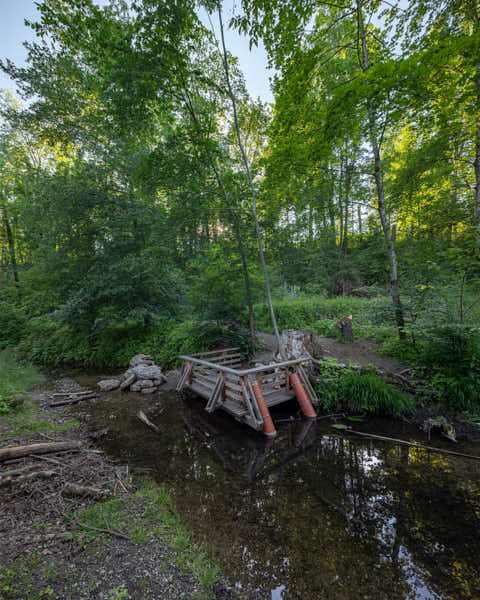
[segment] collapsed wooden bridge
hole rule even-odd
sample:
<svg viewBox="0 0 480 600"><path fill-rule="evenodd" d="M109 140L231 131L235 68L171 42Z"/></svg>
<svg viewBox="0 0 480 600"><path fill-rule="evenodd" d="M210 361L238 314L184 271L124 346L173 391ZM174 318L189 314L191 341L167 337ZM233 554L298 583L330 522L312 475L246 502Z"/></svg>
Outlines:
<svg viewBox="0 0 480 600"><path fill-rule="evenodd" d="M270 437L275 436L276 431L268 408L290 400L296 397L305 416L310 419L317 418L312 404L317 404L318 400L302 365L311 360L308 356L247 369L241 369L242 357L237 347L179 357L183 360L181 374L176 388L179 392L186 388L191 390L207 400L206 409L209 413L220 408L242 422Z"/></svg>

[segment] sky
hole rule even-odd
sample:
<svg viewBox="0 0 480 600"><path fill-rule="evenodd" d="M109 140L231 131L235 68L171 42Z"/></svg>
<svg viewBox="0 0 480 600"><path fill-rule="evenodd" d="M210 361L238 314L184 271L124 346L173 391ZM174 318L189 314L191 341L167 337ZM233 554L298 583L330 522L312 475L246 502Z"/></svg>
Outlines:
<svg viewBox="0 0 480 600"><path fill-rule="evenodd" d="M34 41L34 34L31 29L24 24L24 19L38 20L38 13L35 6L35 0L0 0L0 55L2 59L9 58L18 66L24 66L26 58L26 51L22 44L26 41ZM249 39L240 35L235 31L231 30L226 33L226 42L228 50L239 59L240 66L244 74L250 95L254 98L260 97L264 102L273 102L273 97L269 83L270 74L267 69L267 56L263 47L249 49ZM235 0L225 0L224 5L224 22L227 24L235 9ZM15 85L4 73L0 71L0 87L15 93ZM200 16L206 26L210 25L204 14ZM215 26L218 22L213 15L212 20Z"/></svg>

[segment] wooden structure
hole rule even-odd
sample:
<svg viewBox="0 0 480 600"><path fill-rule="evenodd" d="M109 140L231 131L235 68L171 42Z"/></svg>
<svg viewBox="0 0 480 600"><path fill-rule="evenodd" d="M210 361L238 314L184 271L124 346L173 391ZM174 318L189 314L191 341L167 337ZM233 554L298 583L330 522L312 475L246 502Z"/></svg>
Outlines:
<svg viewBox="0 0 480 600"><path fill-rule="evenodd" d="M180 392L186 388L191 390L207 400L206 409L209 413L220 408L256 430L263 431L269 438L277 434L269 411L270 407L290 400L296 397L306 418L316 418L312 404L318 403L318 399L301 364L311 360L308 356L242 370L242 355L238 352L239 348L228 348L221 350L201 353L189 356L181 356L183 363L176 390Z"/></svg>

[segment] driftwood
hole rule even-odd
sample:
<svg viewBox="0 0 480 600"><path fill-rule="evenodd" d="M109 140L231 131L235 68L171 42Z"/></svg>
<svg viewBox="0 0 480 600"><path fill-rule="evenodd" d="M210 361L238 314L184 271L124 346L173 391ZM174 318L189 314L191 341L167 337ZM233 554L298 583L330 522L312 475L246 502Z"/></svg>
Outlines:
<svg viewBox="0 0 480 600"><path fill-rule="evenodd" d="M47 479L52 477L57 473L54 471L39 471L15 477L7 477L0 479L0 487L8 485L12 483L16 484L21 483L35 479Z"/></svg>
<svg viewBox="0 0 480 600"><path fill-rule="evenodd" d="M88 394L76 395L71 395L64 400L60 400L56 402L52 402L48 405L51 407L57 407L67 405L75 404L83 400L87 400L99 397L99 394L95 392L89 392Z"/></svg>
<svg viewBox="0 0 480 600"><path fill-rule="evenodd" d="M405 445L416 448L447 454L461 457L465 458L469 458L473 459L480 460L480 456L466 454L450 450L409 442L405 440L384 436L373 434L366 433L354 430L348 429L344 433L349 433L361 436L400 444Z"/></svg>
<svg viewBox="0 0 480 600"><path fill-rule="evenodd" d="M139 410L137 413L137 418L144 423L154 431L157 433L161 433L160 430L155 424L150 421L143 411Z"/></svg>
<svg viewBox="0 0 480 600"><path fill-rule="evenodd" d="M82 441L68 441L64 442L59 442L39 443L26 446L18 446L14 447L0 448L0 461L19 458L33 454L42 454L51 453L68 450L79 450L82 445Z"/></svg>
<svg viewBox="0 0 480 600"><path fill-rule="evenodd" d="M83 497L86 496L97 499L103 499L110 494L109 490L104 490L97 488L77 485L77 484L67 482L62 490L62 495L67 496L79 496Z"/></svg>

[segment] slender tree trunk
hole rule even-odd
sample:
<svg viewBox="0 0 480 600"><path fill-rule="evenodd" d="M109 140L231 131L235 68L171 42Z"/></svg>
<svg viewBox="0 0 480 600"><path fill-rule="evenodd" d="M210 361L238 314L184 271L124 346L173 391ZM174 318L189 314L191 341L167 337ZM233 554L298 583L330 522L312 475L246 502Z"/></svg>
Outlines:
<svg viewBox="0 0 480 600"><path fill-rule="evenodd" d="M227 86L232 103L237 140L242 157L252 195L252 207L260 256L265 282L266 293L272 324L277 341L278 351L281 357L285 359L286 355L280 337L273 306L271 295L270 284L263 248L262 236L257 216L256 193L244 147L242 142L238 119L235 96L230 81L227 52L225 44L224 31L221 8L220 2L217 4L223 53L223 60Z"/></svg>
<svg viewBox="0 0 480 600"><path fill-rule="evenodd" d="M479 112L477 112L475 127L475 151L474 168L475 176L474 199L474 222L476 245L477 254L480 254L480 112ZM477 109L480 111L480 67L478 67L476 71L475 83L477 91Z"/></svg>
<svg viewBox="0 0 480 600"><path fill-rule="evenodd" d="M240 254L245 285L246 295L249 314L249 330L253 349L255 350L257 343L254 324L253 303L253 298L251 290L250 280L244 246L240 231L239 220L233 206L222 178L211 155L207 152L208 159L224 198L225 203L232 217L232 223ZM186 103L187 109L193 121L200 131L200 125L185 82L184 83L184 90L186 98Z"/></svg>
<svg viewBox="0 0 480 600"><path fill-rule="evenodd" d="M381 162L380 148L377 140L376 127L376 121L374 109L369 99L367 99L367 108L369 133L374 159L374 173L377 195L378 211L386 243L389 260L390 272L390 290L394 307L397 327L400 339L406 339L403 309L401 301L399 288L397 263L394 240L392 238L391 231L385 208L385 200ZM368 54L366 40L366 34L363 20L361 0L357 0L357 14L362 61L361 67L364 72L368 71L369 67Z"/></svg>
<svg viewBox="0 0 480 600"><path fill-rule="evenodd" d="M10 222L5 204L4 204L2 208L3 223L4 225L7 240L10 256L10 261L12 269L15 285L18 291L20 291L20 286L18 268L16 257L14 238L13 235Z"/></svg>
<svg viewBox="0 0 480 600"><path fill-rule="evenodd" d="M362 234L362 219L361 208L359 204L357 206L357 210L358 228L359 234Z"/></svg>

